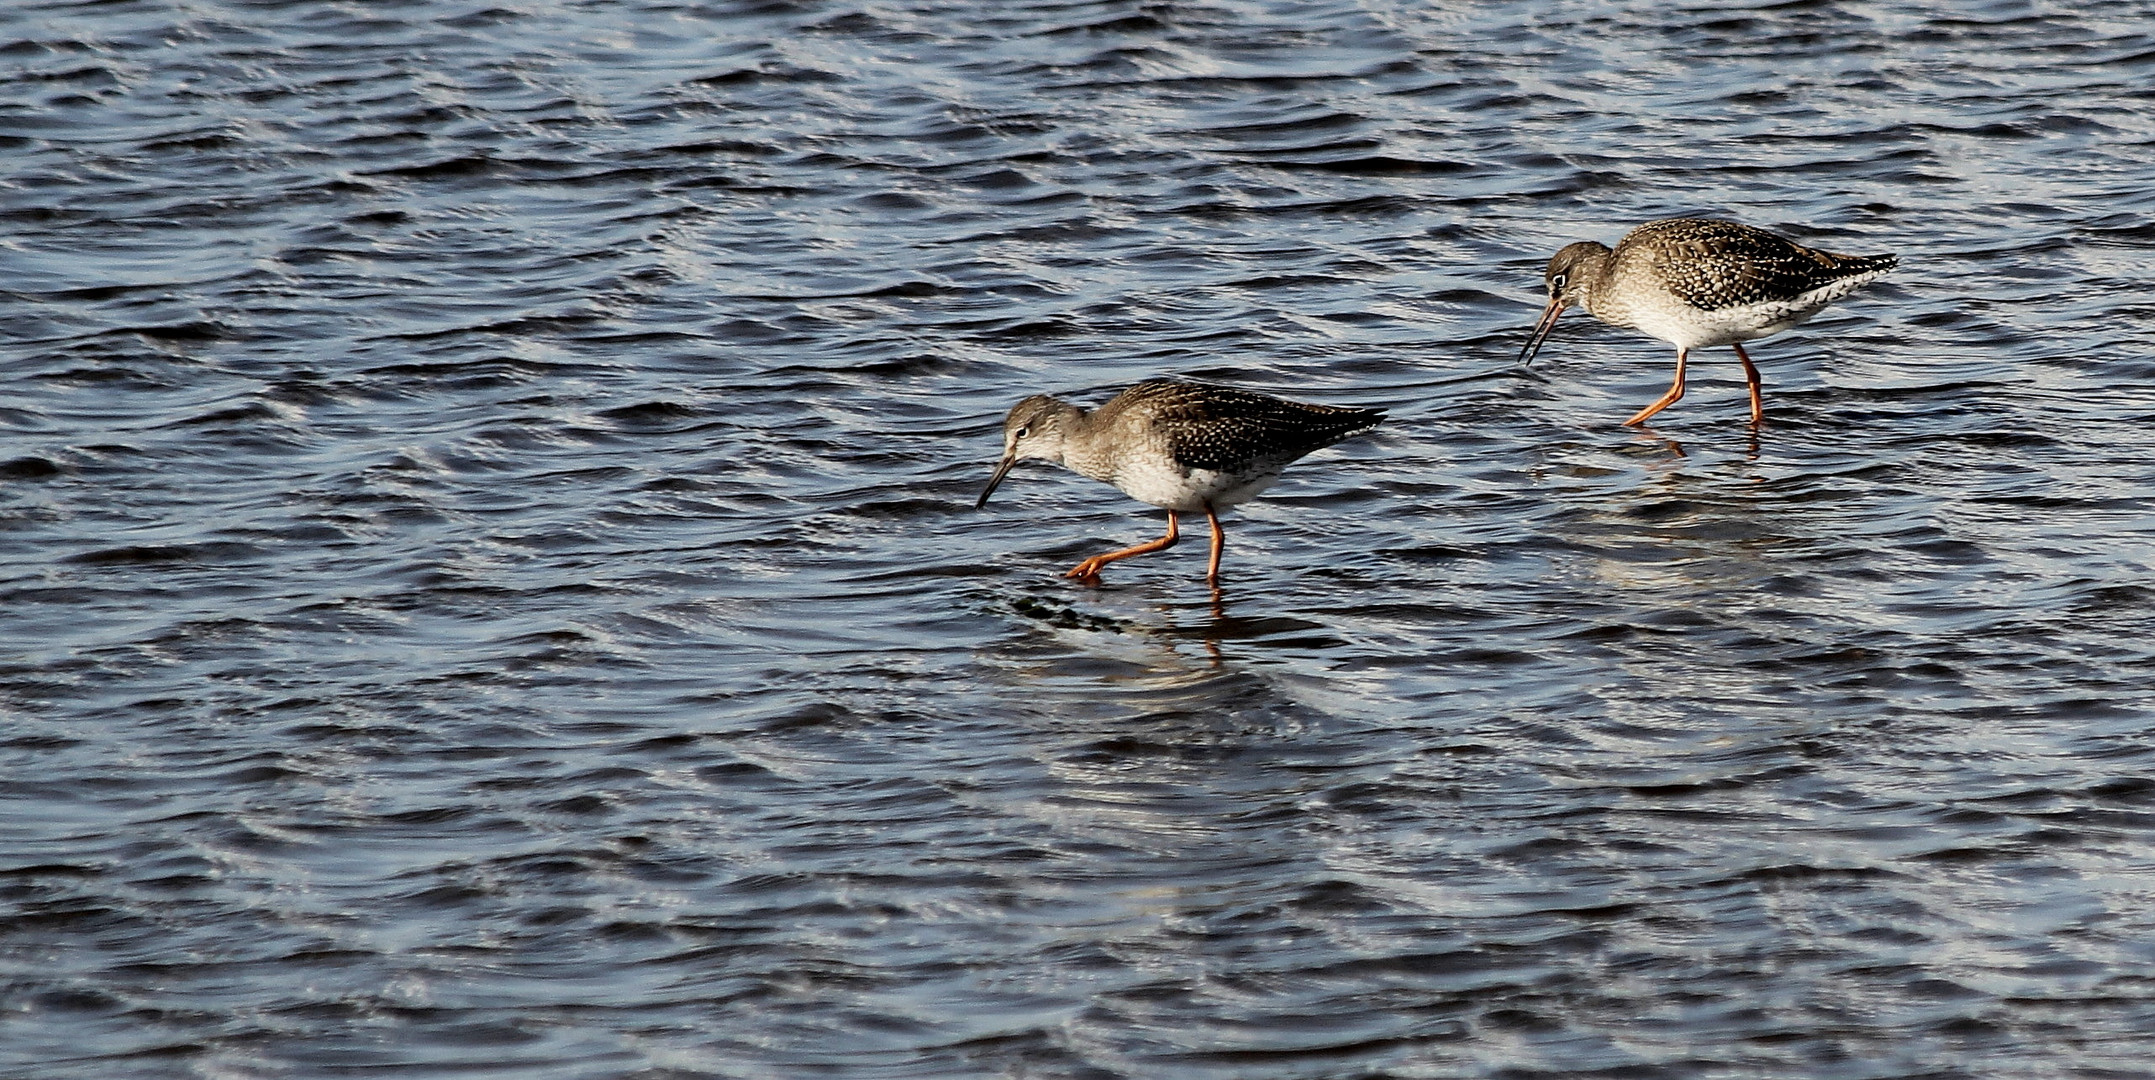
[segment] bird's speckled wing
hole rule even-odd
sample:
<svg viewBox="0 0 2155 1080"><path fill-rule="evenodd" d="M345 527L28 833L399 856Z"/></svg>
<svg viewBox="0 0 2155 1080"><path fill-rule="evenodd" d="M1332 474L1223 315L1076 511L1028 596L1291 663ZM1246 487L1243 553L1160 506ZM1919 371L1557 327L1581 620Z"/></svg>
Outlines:
<svg viewBox="0 0 2155 1080"><path fill-rule="evenodd" d="M1133 387L1106 408L1142 405L1152 416L1152 434L1163 441L1170 456L1185 468L1236 471L1260 462L1283 463L1376 427L1385 415L1383 410L1312 405L1236 389L1170 380L1152 380Z"/></svg>
<svg viewBox="0 0 2155 1080"><path fill-rule="evenodd" d="M1849 278L1878 275L1897 264L1894 256L1848 256L1807 248L1760 229L1729 222L1695 219L1672 219L1641 226L1623 239L1615 256L1619 262L1642 260L1652 265L1670 292L1689 305L1709 311L1765 302L1791 299Z"/></svg>

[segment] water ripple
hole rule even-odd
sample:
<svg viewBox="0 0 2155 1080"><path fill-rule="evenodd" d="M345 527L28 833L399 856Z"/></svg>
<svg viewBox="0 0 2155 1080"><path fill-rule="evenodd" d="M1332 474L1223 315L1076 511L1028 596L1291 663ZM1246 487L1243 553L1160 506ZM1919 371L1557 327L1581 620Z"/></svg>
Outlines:
<svg viewBox="0 0 2155 1080"><path fill-rule="evenodd" d="M270 0L233 12L150 1L0 12L7 400L0 408L0 802L0 1071L50 1077L444 1073L516 1076L2081 1076L2137 1074L2155 1029L2147 915L2154 532L2147 276L2150 12L2141 4L1931 6L1810 0L1754 7L1082 3L381 8ZM1065 471L1028 467L975 512L1009 403L1040 391L1093 400L1162 373L1392 411L1379 432L1314 456L1231 520L1226 588L1211 596L1191 546L1117 566L1098 589L1057 578L1076 559L1156 533L1157 513ZM1797 331L1759 343L1770 421L1753 435L1728 356L1709 350L1657 434L1615 426L1666 384L1667 346L1573 315L1532 368L1514 362L1556 247L1691 212L1738 217L1835 250L1898 251L1903 269Z"/></svg>

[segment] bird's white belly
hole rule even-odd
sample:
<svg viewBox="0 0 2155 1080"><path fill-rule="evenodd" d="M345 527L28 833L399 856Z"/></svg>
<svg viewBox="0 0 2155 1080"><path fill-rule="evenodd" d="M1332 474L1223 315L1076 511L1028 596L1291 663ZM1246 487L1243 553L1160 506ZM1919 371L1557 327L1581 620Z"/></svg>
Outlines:
<svg viewBox="0 0 2155 1080"><path fill-rule="evenodd" d="M1793 327L1809 319L1825 306L1826 302L1804 303L1804 297L1788 301L1769 301L1707 311L1678 304L1636 313L1632 325L1643 332L1684 349L1691 349L1731 344L1765 337Z"/></svg>
<svg viewBox="0 0 2155 1080"><path fill-rule="evenodd" d="M1279 468L1233 473L1207 469L1185 469L1165 459L1149 459L1125 463L1112 479L1113 484L1131 497L1150 504L1179 512L1200 513L1208 506L1216 508L1239 504L1253 499L1276 482L1280 474Z"/></svg>
<svg viewBox="0 0 2155 1080"><path fill-rule="evenodd" d="M1624 324L1684 349L1726 345L1769 336L1802 324L1830 304L1887 272L1879 271L1846 277L1797 295L1714 309L1701 309L1666 295L1658 303L1642 303L1621 312Z"/></svg>

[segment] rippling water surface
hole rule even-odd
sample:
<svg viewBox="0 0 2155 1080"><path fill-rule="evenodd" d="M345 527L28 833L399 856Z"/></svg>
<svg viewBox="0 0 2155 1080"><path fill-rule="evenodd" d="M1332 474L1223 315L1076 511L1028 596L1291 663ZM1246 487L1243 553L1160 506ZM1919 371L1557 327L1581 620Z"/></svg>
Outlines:
<svg viewBox="0 0 2155 1080"><path fill-rule="evenodd" d="M0 1074L30 1077L2039 1077L2140 1075L2155 1052L2155 304L2155 6L2145 3L1394 4L1323 0L1216 2L30 3L0 11ZM1393 411L1384 429L1308 459L1231 522L1224 593L1204 590L1202 544L1115 566L1096 590L1058 577L1077 558L1156 534L1158 512L1037 462L974 511L1010 403L1038 391L1091 400L1163 373ZM1572 314L1532 368L1515 362L1555 248L1675 214L1729 215L1835 251L1900 253L1902 269L1797 331L1759 343L1769 422L1754 436L1728 349L1697 356L1690 396L1643 431L1617 424L1667 385L1670 348Z"/></svg>

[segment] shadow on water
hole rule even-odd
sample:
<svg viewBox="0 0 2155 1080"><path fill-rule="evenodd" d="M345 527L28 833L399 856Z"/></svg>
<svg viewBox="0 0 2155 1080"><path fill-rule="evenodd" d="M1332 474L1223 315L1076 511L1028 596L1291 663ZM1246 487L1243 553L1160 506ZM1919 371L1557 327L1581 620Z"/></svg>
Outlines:
<svg viewBox="0 0 2155 1080"><path fill-rule="evenodd" d="M1163 646L1163 656L1183 656L1178 645L1199 645L1213 669L1232 658L1259 659L1272 650L1320 651L1340 646L1344 640L1326 624L1306 617L1274 613L1243 613L1257 602L1238 599L1233 584L1212 588L1199 583L1191 589L1203 598L1183 600L1161 598L1167 586L1148 584L1123 587L1115 585L1044 588L1009 601L1009 611L1030 623L1053 629L1115 635ZM1238 657L1223 651L1222 645L1253 646Z"/></svg>

